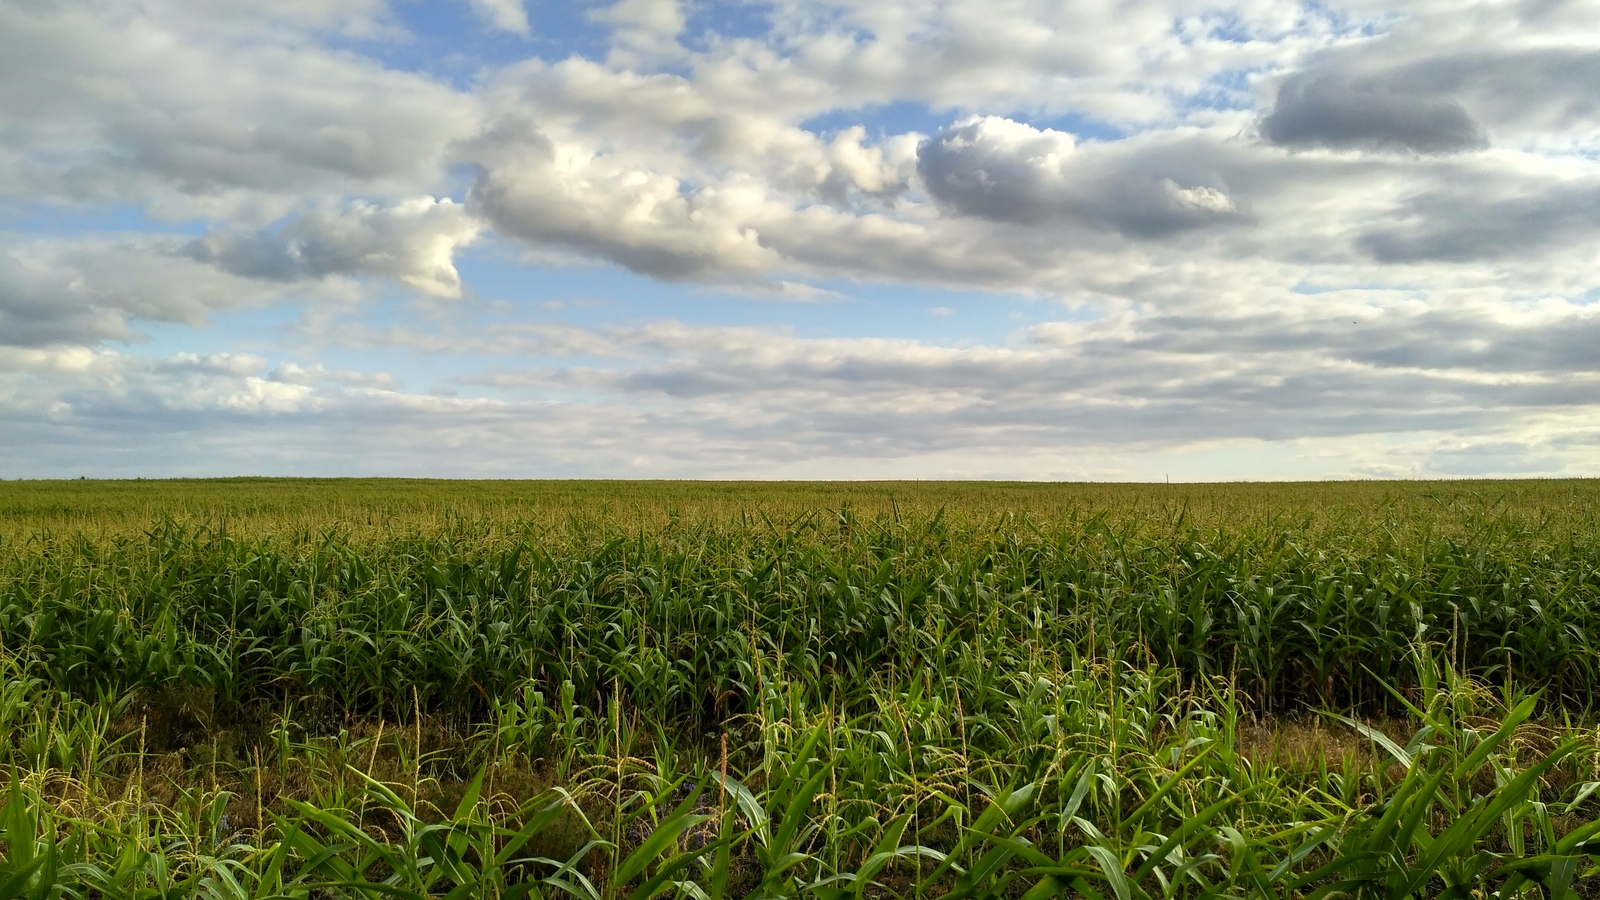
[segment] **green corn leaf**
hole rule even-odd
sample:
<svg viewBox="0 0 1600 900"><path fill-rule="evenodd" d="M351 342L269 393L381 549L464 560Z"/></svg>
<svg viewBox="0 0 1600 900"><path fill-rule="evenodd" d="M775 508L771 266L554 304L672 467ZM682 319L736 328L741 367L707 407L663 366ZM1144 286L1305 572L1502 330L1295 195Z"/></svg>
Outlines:
<svg viewBox="0 0 1600 900"><path fill-rule="evenodd" d="M1442 833L1432 847L1405 875L1406 895L1415 892L1434 875L1446 856L1462 856L1469 852L1480 837L1500 819L1501 815L1513 806L1522 802L1536 787L1543 774L1576 748L1576 743L1568 742L1500 788L1488 798L1481 800Z"/></svg>
<svg viewBox="0 0 1600 900"><path fill-rule="evenodd" d="M1342 722L1370 740L1378 744L1405 768L1410 769L1413 763L1413 757L1403 748L1382 732L1354 719L1338 714L1326 711L1325 715Z"/></svg>
<svg viewBox="0 0 1600 900"><path fill-rule="evenodd" d="M657 895L666 888L680 884L674 879L679 872L698 860L713 848L708 846L694 850L681 852L661 863L656 874L647 880L630 894L629 900L646 900ZM710 817L701 817L702 821Z"/></svg>
<svg viewBox="0 0 1600 900"><path fill-rule="evenodd" d="M814 753L824 734L825 728L819 725L813 728L800 748L791 757L791 764L781 779L768 794L777 806L786 807L790 805L790 792L800 776L808 769Z"/></svg>
<svg viewBox="0 0 1600 900"><path fill-rule="evenodd" d="M1134 891L1122 867L1121 860L1108 848L1101 846L1088 846L1083 849L1099 863L1102 876L1109 885L1118 900L1133 900Z"/></svg>
<svg viewBox="0 0 1600 900"><path fill-rule="evenodd" d="M1104 895L1092 888L1083 878L1064 874L1046 874L1036 885L1023 895L1023 900L1048 900L1061 897L1085 897L1091 900L1105 900Z"/></svg>
<svg viewBox="0 0 1600 900"><path fill-rule="evenodd" d="M1183 766L1171 775L1131 814L1124 820L1125 824L1134 824L1142 820L1144 816L1154 809L1162 800L1182 783L1182 779L1208 757L1216 745L1212 744L1205 747Z"/></svg>
<svg viewBox="0 0 1600 900"><path fill-rule="evenodd" d="M395 885L379 882L372 882L361 880L338 882L326 882L307 885L311 889L332 890L342 888L352 890L362 895L392 897L401 900L433 900L428 895L405 889Z"/></svg>
<svg viewBox="0 0 1600 900"><path fill-rule="evenodd" d="M713 817L705 815L691 814L681 806L679 811L659 823L650 836L617 867L615 875L618 884L627 884L636 878L667 849L675 846L679 836L685 831Z"/></svg>
<svg viewBox="0 0 1600 900"><path fill-rule="evenodd" d="M794 846L801 827L806 823L806 814L815 796L819 792L829 773L828 767L822 767L797 790L792 798L785 804L784 817L772 839L772 847L781 853Z"/></svg>
<svg viewBox="0 0 1600 900"><path fill-rule="evenodd" d="M731 777L725 778L719 773L712 773L712 777L716 779L734 800L736 805L750 824L752 830L763 843L767 840L769 821L766 812L758 798L746 787Z"/></svg>
<svg viewBox="0 0 1600 900"><path fill-rule="evenodd" d="M1134 874L1133 879L1135 883L1142 882L1156 867L1165 863L1169 855L1177 848L1187 844L1191 837L1216 816L1236 803L1239 797L1227 797L1209 806L1196 815L1188 819L1159 845Z"/></svg>
<svg viewBox="0 0 1600 900"><path fill-rule="evenodd" d="M877 842L861 866L854 874L854 882L851 891L859 897L871 881L896 855L895 849L911 818L911 814L905 814L894 819L883 829Z"/></svg>
<svg viewBox="0 0 1600 900"><path fill-rule="evenodd" d="M554 799L532 816L522 828L514 832L504 829L497 831L503 838L502 845L493 858L494 866L506 866L527 843L550 826L568 809L570 804L566 797Z"/></svg>
<svg viewBox="0 0 1600 900"><path fill-rule="evenodd" d="M1519 725L1531 716L1537 705L1539 695L1535 694L1524 699L1508 714L1496 732L1481 741L1455 769L1454 778L1458 781L1465 780L1481 766L1498 746L1508 739Z"/></svg>
<svg viewBox="0 0 1600 900"><path fill-rule="evenodd" d="M486 767L480 767L468 785L458 804L453 817L454 821L462 821L467 819L472 811L476 808L487 769Z"/></svg>
<svg viewBox="0 0 1600 900"><path fill-rule="evenodd" d="M0 869L0 892L0 897L6 900L28 896L27 891L28 886L34 879L36 875L44 874L49 860L46 856L40 855L22 862L18 865L12 865L9 858L5 861L6 865Z"/></svg>

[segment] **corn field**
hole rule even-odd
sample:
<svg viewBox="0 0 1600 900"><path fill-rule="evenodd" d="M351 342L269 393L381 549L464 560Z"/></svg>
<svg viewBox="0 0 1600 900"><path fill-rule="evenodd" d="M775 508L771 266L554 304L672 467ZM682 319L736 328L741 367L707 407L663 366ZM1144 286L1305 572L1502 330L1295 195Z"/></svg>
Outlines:
<svg viewBox="0 0 1600 900"><path fill-rule="evenodd" d="M416 898L1043 897L1544 897L1600 897L1600 725L1591 696L1600 678L1600 483L1589 481L1190 486L289 481L0 483L0 725L3 732L0 897Z"/></svg>

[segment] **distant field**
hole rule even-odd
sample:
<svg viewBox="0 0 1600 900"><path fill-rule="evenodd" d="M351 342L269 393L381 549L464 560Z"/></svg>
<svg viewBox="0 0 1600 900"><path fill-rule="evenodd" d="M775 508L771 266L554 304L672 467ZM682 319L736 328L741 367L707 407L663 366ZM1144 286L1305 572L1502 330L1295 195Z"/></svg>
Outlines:
<svg viewBox="0 0 1600 900"><path fill-rule="evenodd" d="M13 782L1 869L40 889L117 896L879 896L1309 896L1320 890L1382 896L1563 895L1595 866L1600 750L1592 697L1600 672L1600 481L1167 485L236 480L0 483L0 721Z"/></svg>
<svg viewBox="0 0 1600 900"><path fill-rule="evenodd" d="M1599 516L1600 479L1575 480L1131 485L1006 482L832 482L449 481L394 479L289 479L241 478L131 481L0 481L0 520L12 534L31 535L41 526L140 531L161 517L211 524L230 519L255 530L293 524L358 530L381 514L384 526L432 528L454 515L492 522L548 522L569 516L609 520L618 527L661 523L675 515L709 522L762 513L798 515L851 506L861 515L935 512L941 507L967 518L1023 513L1044 521L1099 515L1121 524L1145 526L1182 514L1196 527L1343 525L1354 531L1390 523L1417 524L1456 536L1505 522L1541 530L1547 539L1569 533L1592 533Z"/></svg>

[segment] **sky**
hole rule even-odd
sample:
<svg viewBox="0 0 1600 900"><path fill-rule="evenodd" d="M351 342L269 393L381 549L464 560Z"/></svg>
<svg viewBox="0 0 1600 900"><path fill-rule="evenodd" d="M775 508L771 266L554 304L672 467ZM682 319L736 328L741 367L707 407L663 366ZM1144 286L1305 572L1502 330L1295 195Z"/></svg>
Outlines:
<svg viewBox="0 0 1600 900"><path fill-rule="evenodd" d="M1600 475L1600 21L1591 0L1234 0L772 0L620 0L0 0L0 478L279 475L555 478L977 478L1143 481Z"/></svg>

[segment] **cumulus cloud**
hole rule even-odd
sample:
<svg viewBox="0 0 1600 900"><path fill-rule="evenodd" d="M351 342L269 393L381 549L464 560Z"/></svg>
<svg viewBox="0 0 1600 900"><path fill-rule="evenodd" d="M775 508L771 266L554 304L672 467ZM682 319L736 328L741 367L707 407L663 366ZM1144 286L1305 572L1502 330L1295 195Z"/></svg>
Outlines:
<svg viewBox="0 0 1600 900"><path fill-rule="evenodd" d="M0 241L0 346L37 346L60 343L92 344L107 340L138 339L138 321L201 325L219 311L283 300L284 287L262 283L205 265L185 255L182 240L167 236L127 235L77 239L11 239ZM299 291L300 299L327 301L348 297L349 290L320 287Z"/></svg>
<svg viewBox="0 0 1600 900"><path fill-rule="evenodd" d="M469 195L469 205L502 234L537 243L554 244L597 256L642 273L668 279L704 277L722 273L759 272L773 268L778 258L760 242L758 233L743 219L747 208L762 203L763 186L756 182L692 186L670 174L635 165L578 144L556 143L530 123L520 123L497 136L490 159Z"/></svg>
<svg viewBox="0 0 1600 900"><path fill-rule="evenodd" d="M1130 474L1123 453L1168 460L1202 446L1258 447L1293 472L1593 471L1595 392L1592 246L1600 233L1600 106L1589 87L1600 74L1584 4L1350 0L1326 4L1133 0L1125 3L779 0L734 18L714 4L625 0L592 8L602 46L565 45L517 0L468 0L525 58L414 59L410 7L377 0L99 3L0 3L0 211L14 230L0 237L0 458L42 457L39 447L138 445L147 460L260 459L330 471L419 471L447 444L472 457L456 474ZM680 312L637 279L612 311L562 309L538 269L550 261L620 267L718 299ZM1034 323L1001 338L997 312L959 342L902 336L956 327L982 300L947 301L941 289L996 291L995 305ZM828 305L782 307L796 330L661 322L668 314L760 322L774 304L746 297L828 300ZM227 312L270 305L276 331L238 324ZM112 350L147 333L193 352ZM1334 462L1286 462L1316 439ZM380 278L452 304L371 290Z"/></svg>
<svg viewBox="0 0 1600 900"><path fill-rule="evenodd" d="M211 414L268 416L319 409L321 401L310 387L263 378L264 359L252 355L183 353L163 358L142 358L111 351L91 351L81 348L46 348L23 352L0 353L0 393L7 397L6 417L21 427L53 422L79 428L93 427L94 423L122 423L116 430L147 431L158 428L163 418Z"/></svg>
<svg viewBox="0 0 1600 900"><path fill-rule="evenodd" d="M275 218L294 206L305 192L410 190L439 178L450 144L476 128L475 102L426 77L385 68L372 60L322 47L308 32L345 21L357 11L329 6L331 17L295 16L302 4L242 4L227 15L160 3L116 11L90 2L4 4L0 9L0 121L5 122L5 146L18 158L0 174L0 191L40 199L145 203L164 214L184 217L256 213Z"/></svg>
<svg viewBox="0 0 1600 900"><path fill-rule="evenodd" d="M610 55L611 60L618 63L637 64L681 58L682 48L677 39L687 25L687 16L680 0L620 0L590 13L593 19L613 28L613 43Z"/></svg>
<svg viewBox="0 0 1600 900"><path fill-rule="evenodd" d="M1587 37L1588 12L1578 3L1531 3L1474 7L1469 13L1451 3L1414 3L1372 37L1335 43L1277 77L1277 103L1262 119L1264 137L1286 146L1319 146L1432 153L1469 151L1489 145L1547 149L1593 146L1600 137L1600 101L1589 87L1600 74L1600 52Z"/></svg>
<svg viewBox="0 0 1600 900"><path fill-rule="evenodd" d="M1110 227L1132 237L1151 238L1239 218L1240 211L1219 174L1170 147L1154 147L1136 155L1098 152L1098 147L1080 147L1072 135L995 117L965 119L922 142L918 148L918 170L930 194L957 211L999 221L1037 224L1056 219L1074 220L1091 227Z"/></svg>
<svg viewBox="0 0 1600 900"><path fill-rule="evenodd" d="M534 244L560 247L668 279L742 278L802 267L774 249L810 206L822 203L850 213L882 211L906 193L914 175L918 134L869 136L864 126L846 127L829 136L808 131L762 107L721 106L714 91L681 75L616 72L588 61L567 60L554 66L530 65L508 74L491 90L495 122L466 151L480 172L469 196L469 206L501 234Z"/></svg>
<svg viewBox="0 0 1600 900"><path fill-rule="evenodd" d="M367 202L354 202L342 208L323 208L293 220L279 230L218 234L195 240L184 249L187 255L241 276L288 282L338 275L381 275L436 296L460 296L461 281L452 259L456 248L473 242L482 227L453 201L422 197L381 207Z"/></svg>
<svg viewBox="0 0 1600 900"><path fill-rule="evenodd" d="M1416 5L1400 20L1368 6L1291 16L1270 5L1197 15L1157 3L1132 5L1128 16L1175 16L1174 47L1153 66L1149 40L1081 11L1025 3L993 17L962 1L869 10L823 3L777 4L765 37L716 40L650 72L645 57L521 66L494 83L488 108L496 124L468 153L481 168L471 205L500 234L670 279L865 278L1053 291L1075 290L1088 279L1108 285L1158 252L1172 265L1194 266L1223 258L1382 267L1406 256L1441 266L1488 262L1496 255L1381 249L1389 231L1418 230L1420 199L1470 177L1488 198L1533 190L1550 175L1539 157L1496 158L1473 170L1459 165L1495 133L1516 134L1488 100L1494 77L1445 72L1439 60L1481 58L1486 51L1446 28L1450 4ZM983 83L990 66L1039 92L1031 107L1093 112L1083 92L1107 90L1109 73L1160 87L1162 111L1122 140L1081 139L1066 128L1031 123L1026 113L953 115L932 134L872 134L864 125L819 135L800 126L806 116L845 105L929 97L936 84L950 87L938 104L983 84L987 106L1015 103L1001 82ZM1230 66L1281 67L1274 106L1260 113L1205 106L1253 102L1249 90L1225 86ZM1553 238L1537 247L1543 263L1570 273L1580 231L1556 221L1529 231ZM604 13L619 25L651 19L652 4L622 4ZM1341 148L1354 154L1284 157L1272 148ZM1542 75L1527 88L1542 99L1565 91ZM1575 67L1585 51L1565 47L1545 54ZM948 51L947 74L916 68ZM984 42L1001 32L1017 39L1006 53ZM1089 24L1075 30L1047 27L1068 14ZM1462 269L1444 279L1492 278L1487 271ZM1170 101L1205 97L1181 114ZM1268 141L1264 148L1246 138L1253 124ZM1099 256L1070 258L1074 248L1094 248ZM1375 270L1352 278L1382 284ZM1117 238L1152 248L1129 250Z"/></svg>
<svg viewBox="0 0 1600 900"><path fill-rule="evenodd" d="M1458 152L1486 147L1489 143L1482 129L1458 102L1422 96L1383 84L1347 82L1333 75L1289 79L1279 89L1275 106L1261 121L1262 132L1270 142L1287 147L1319 147L1386 151L1399 150L1427 153Z"/></svg>

